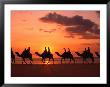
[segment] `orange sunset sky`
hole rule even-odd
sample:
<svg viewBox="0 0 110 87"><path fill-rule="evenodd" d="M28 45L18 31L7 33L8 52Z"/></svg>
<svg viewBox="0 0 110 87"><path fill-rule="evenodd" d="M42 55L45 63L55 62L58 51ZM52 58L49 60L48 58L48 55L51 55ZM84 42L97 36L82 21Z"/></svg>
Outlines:
<svg viewBox="0 0 110 87"><path fill-rule="evenodd" d="M30 45L31 49L30 49L33 55L37 50L40 53L42 53L45 47L50 47L50 49L53 54L57 51L61 53L64 51L63 48L70 48L70 49L74 56L76 54L73 52L77 51L81 52L83 51L85 47L90 47L92 52L98 51L99 53L100 49L100 12L98 11L85 11L63 10L51 10L53 11L47 10L15 10L11 11L11 47L12 47L14 52L16 51L21 52L25 49L23 48L28 48ZM55 57L57 56L55 55L54 55Z"/></svg>

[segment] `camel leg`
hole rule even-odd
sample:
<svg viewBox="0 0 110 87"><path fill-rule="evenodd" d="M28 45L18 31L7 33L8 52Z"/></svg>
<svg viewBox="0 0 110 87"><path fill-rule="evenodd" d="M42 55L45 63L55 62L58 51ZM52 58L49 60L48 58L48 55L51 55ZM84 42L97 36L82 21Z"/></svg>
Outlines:
<svg viewBox="0 0 110 87"><path fill-rule="evenodd" d="M27 64L24 58L23 61Z"/></svg>
<svg viewBox="0 0 110 87"><path fill-rule="evenodd" d="M22 57L22 63L23 65L23 61L24 61Z"/></svg>
<svg viewBox="0 0 110 87"><path fill-rule="evenodd" d="M11 59L11 63L13 64L13 59Z"/></svg>
<svg viewBox="0 0 110 87"><path fill-rule="evenodd" d="M45 57L44 59L44 64L45 62Z"/></svg>
<svg viewBox="0 0 110 87"><path fill-rule="evenodd" d="M61 59L61 65L62 63L62 57Z"/></svg>
<svg viewBox="0 0 110 87"><path fill-rule="evenodd" d="M30 64L33 64L31 62L30 60Z"/></svg>
<svg viewBox="0 0 110 87"><path fill-rule="evenodd" d="M93 64L94 62L94 57L91 57L92 61Z"/></svg>
<svg viewBox="0 0 110 87"><path fill-rule="evenodd" d="M83 57L83 65L85 60Z"/></svg>
<svg viewBox="0 0 110 87"><path fill-rule="evenodd" d="M52 58L53 62L54 65L54 58Z"/></svg>
<svg viewBox="0 0 110 87"><path fill-rule="evenodd" d="M15 63L15 58L14 60L14 65Z"/></svg>
<svg viewBox="0 0 110 87"><path fill-rule="evenodd" d="M12 65L14 63L14 59L12 57L11 63L12 61Z"/></svg>
<svg viewBox="0 0 110 87"><path fill-rule="evenodd" d="M71 62L71 57L70 59L70 64Z"/></svg>
<svg viewBox="0 0 110 87"><path fill-rule="evenodd" d="M43 59L42 57L42 61L43 63Z"/></svg>
<svg viewBox="0 0 110 87"><path fill-rule="evenodd" d="M30 64L32 64L32 60L31 59L33 58L28 58L29 61L30 59Z"/></svg>
<svg viewBox="0 0 110 87"><path fill-rule="evenodd" d="M71 63L71 59L70 57L70 61Z"/></svg>
<svg viewBox="0 0 110 87"><path fill-rule="evenodd" d="M72 59L74 62L75 64L75 59L73 57Z"/></svg>
<svg viewBox="0 0 110 87"><path fill-rule="evenodd" d="M65 62L65 57L64 60Z"/></svg>
<svg viewBox="0 0 110 87"><path fill-rule="evenodd" d="M31 60L30 59L30 64L32 64Z"/></svg>
<svg viewBox="0 0 110 87"><path fill-rule="evenodd" d="M86 61L88 64L90 63L86 60Z"/></svg>

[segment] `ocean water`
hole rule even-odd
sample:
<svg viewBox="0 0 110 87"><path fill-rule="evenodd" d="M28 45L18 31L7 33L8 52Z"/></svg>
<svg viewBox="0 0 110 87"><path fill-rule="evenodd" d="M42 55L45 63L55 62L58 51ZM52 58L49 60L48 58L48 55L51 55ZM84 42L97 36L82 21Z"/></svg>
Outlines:
<svg viewBox="0 0 110 87"><path fill-rule="evenodd" d="M52 59L49 61L48 57L45 61L45 62L46 63L42 62L42 58L33 58L33 60L32 64L53 64L53 60ZM83 58L78 57L74 57L75 61L75 63L79 64L83 64L83 60L81 59ZM62 60L62 64L74 64L74 61L69 62L71 61L69 59L65 59L65 60L66 61ZM16 57L16 61L15 64L22 64L22 58L20 57ZM54 58L54 64L61 64L61 58ZM96 64L100 63L100 58L95 57L94 60L95 60L94 63L98 63ZM87 62L84 63L84 64L88 64L92 63L92 60L90 59L88 59ZM24 60L28 63L26 64L30 64L30 60L28 59ZM25 64L24 62L23 64Z"/></svg>

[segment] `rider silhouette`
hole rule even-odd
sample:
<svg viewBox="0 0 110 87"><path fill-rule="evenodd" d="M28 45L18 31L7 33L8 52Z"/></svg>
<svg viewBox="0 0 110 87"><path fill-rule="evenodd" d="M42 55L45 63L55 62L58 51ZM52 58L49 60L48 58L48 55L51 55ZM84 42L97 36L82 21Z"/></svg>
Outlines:
<svg viewBox="0 0 110 87"><path fill-rule="evenodd" d="M88 57L90 54L90 47L88 47L87 54Z"/></svg>
<svg viewBox="0 0 110 87"><path fill-rule="evenodd" d="M64 51L63 55L67 56L68 55L65 48L64 49L63 47Z"/></svg>
<svg viewBox="0 0 110 87"><path fill-rule="evenodd" d="M48 46L48 52L46 53L50 54L51 52L50 53L50 48Z"/></svg>
<svg viewBox="0 0 110 87"><path fill-rule="evenodd" d="M28 55L30 52L30 47L28 47L27 52Z"/></svg>
<svg viewBox="0 0 110 87"><path fill-rule="evenodd" d="M90 53L90 48L89 46L87 51Z"/></svg>
<svg viewBox="0 0 110 87"><path fill-rule="evenodd" d="M47 53L47 50L45 46L44 54L45 53Z"/></svg>
<svg viewBox="0 0 110 87"><path fill-rule="evenodd" d="M87 51L85 47L85 50L83 52L84 56L87 57Z"/></svg>
<svg viewBox="0 0 110 87"><path fill-rule="evenodd" d="M71 54L70 49L68 47L68 52L66 53Z"/></svg>
<svg viewBox="0 0 110 87"><path fill-rule="evenodd" d="M64 51L66 54L66 49L64 47Z"/></svg>

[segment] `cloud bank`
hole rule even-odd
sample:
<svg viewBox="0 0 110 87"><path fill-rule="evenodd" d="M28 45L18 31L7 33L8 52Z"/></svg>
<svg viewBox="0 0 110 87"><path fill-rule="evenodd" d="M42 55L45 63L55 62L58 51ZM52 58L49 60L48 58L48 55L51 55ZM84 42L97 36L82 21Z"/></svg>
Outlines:
<svg viewBox="0 0 110 87"><path fill-rule="evenodd" d="M65 30L68 34L73 35L77 35L76 34L81 36L83 37L79 39L99 39L100 37L99 36L100 32L99 25L98 25L94 22L89 19L84 19L83 16L76 15L71 17L61 15L54 12L55 13L49 13L45 16L39 19L43 22L50 23L56 23L61 25L66 26ZM98 14L100 14L100 12L98 11L95 12ZM66 35L67 39L69 36L67 37ZM71 37L73 38L75 36Z"/></svg>

